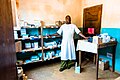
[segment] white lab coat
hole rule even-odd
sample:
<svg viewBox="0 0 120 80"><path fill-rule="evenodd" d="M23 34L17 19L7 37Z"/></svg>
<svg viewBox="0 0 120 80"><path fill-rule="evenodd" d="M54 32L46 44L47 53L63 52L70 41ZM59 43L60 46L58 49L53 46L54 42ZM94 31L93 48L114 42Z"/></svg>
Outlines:
<svg viewBox="0 0 120 80"><path fill-rule="evenodd" d="M73 36L74 38L74 34L76 31L77 35L80 31L77 27L76 25L72 24L63 24L57 32L59 35L62 35L62 39L61 48L61 60L75 60L76 58L75 50L74 41Z"/></svg>

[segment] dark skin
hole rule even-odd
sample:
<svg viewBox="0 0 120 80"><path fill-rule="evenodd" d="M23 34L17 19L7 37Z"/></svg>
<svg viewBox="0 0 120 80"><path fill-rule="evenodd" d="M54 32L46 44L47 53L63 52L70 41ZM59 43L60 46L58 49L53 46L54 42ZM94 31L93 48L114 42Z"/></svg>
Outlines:
<svg viewBox="0 0 120 80"><path fill-rule="evenodd" d="M71 24L71 18L68 14L65 18L66 24Z"/></svg>
<svg viewBox="0 0 120 80"><path fill-rule="evenodd" d="M67 25L71 24L71 18L68 14L65 18L66 24L69 24ZM85 39L88 39L88 37L85 37L82 33L81 31L79 34L79 35ZM60 34L56 33L54 34L51 35L52 36L58 36ZM48 36L49 38L50 36L50 35Z"/></svg>

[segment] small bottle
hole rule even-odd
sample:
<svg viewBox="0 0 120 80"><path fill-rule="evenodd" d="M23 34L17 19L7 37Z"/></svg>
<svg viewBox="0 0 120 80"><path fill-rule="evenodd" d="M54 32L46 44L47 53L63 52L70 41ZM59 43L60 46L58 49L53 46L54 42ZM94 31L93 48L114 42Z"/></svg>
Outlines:
<svg viewBox="0 0 120 80"><path fill-rule="evenodd" d="M25 74L23 74L22 77L23 80L25 79Z"/></svg>
<svg viewBox="0 0 120 80"><path fill-rule="evenodd" d="M102 37L99 37L98 40L98 44L101 44L102 42Z"/></svg>
<svg viewBox="0 0 120 80"><path fill-rule="evenodd" d="M48 34L46 32L46 38L48 38Z"/></svg>
<svg viewBox="0 0 120 80"><path fill-rule="evenodd" d="M34 48L34 42L31 42L31 48Z"/></svg>
<svg viewBox="0 0 120 80"><path fill-rule="evenodd" d="M24 80L27 80L28 78L26 75Z"/></svg>

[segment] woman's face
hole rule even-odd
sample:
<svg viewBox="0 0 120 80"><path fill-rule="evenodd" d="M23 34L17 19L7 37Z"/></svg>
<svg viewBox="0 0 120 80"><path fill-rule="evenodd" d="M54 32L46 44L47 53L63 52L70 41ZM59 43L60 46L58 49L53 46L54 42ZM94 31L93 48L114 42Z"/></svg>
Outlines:
<svg viewBox="0 0 120 80"><path fill-rule="evenodd" d="M68 16L64 19L66 20L66 24L71 24L71 18L72 17Z"/></svg>

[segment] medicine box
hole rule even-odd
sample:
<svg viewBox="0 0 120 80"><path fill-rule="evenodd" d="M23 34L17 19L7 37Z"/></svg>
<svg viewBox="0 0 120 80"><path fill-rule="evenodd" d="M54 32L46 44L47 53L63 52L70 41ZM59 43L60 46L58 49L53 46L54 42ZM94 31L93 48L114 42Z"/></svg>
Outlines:
<svg viewBox="0 0 120 80"><path fill-rule="evenodd" d="M100 58L99 63L99 69L104 70L108 69L109 67L109 61L102 58Z"/></svg>
<svg viewBox="0 0 120 80"><path fill-rule="evenodd" d="M80 66L76 66L75 69L75 73L80 73Z"/></svg>
<svg viewBox="0 0 120 80"><path fill-rule="evenodd" d="M80 73L81 71L80 72L81 66L78 66L77 62L76 61L75 66L75 73Z"/></svg>
<svg viewBox="0 0 120 80"><path fill-rule="evenodd" d="M22 45L21 41L17 41L19 42L15 42L16 52L21 52L22 50Z"/></svg>

